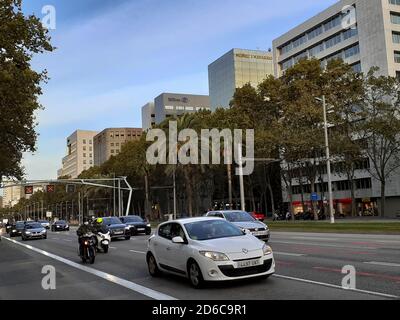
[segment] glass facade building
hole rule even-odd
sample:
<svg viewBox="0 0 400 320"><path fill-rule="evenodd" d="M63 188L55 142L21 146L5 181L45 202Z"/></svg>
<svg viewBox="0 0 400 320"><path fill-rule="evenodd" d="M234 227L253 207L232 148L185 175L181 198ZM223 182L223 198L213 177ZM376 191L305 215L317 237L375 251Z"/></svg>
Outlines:
<svg viewBox="0 0 400 320"><path fill-rule="evenodd" d="M272 53L256 50L233 49L221 57L208 66L210 99L211 107L213 111L219 107L228 108L236 89L248 83L255 87L269 75L273 75L273 62Z"/></svg>

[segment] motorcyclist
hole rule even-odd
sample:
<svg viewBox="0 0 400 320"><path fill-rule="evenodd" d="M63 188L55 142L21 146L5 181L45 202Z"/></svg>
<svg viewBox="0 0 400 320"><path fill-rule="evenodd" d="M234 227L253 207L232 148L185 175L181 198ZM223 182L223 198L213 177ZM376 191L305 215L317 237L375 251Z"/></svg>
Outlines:
<svg viewBox="0 0 400 320"><path fill-rule="evenodd" d="M79 250L81 257L83 254L82 237L87 234L93 233L94 231L94 229L92 225L90 225L89 220L85 218L84 217L83 224L78 228L77 232L79 245Z"/></svg>

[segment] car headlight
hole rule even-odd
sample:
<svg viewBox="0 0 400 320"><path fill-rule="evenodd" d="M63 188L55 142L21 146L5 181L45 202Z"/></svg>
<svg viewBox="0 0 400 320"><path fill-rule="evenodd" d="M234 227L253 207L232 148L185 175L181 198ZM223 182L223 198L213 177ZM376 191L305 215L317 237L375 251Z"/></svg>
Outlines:
<svg viewBox="0 0 400 320"><path fill-rule="evenodd" d="M263 247L263 253L265 255L263 256L268 255L272 254L272 250L271 247L265 244Z"/></svg>
<svg viewBox="0 0 400 320"><path fill-rule="evenodd" d="M131 227L127 226L126 225L125 230L130 230L130 228Z"/></svg>
<svg viewBox="0 0 400 320"><path fill-rule="evenodd" d="M46 230L43 230L40 232L45 233L46 233Z"/></svg>
<svg viewBox="0 0 400 320"><path fill-rule="evenodd" d="M148 225L147 223L147 227L151 227L151 226L150 222Z"/></svg>
<svg viewBox="0 0 400 320"><path fill-rule="evenodd" d="M28 231L24 232L27 234L31 234L32 233Z"/></svg>
<svg viewBox="0 0 400 320"><path fill-rule="evenodd" d="M217 252L202 251L198 252L205 257L210 259L214 261L229 261L229 259L225 254Z"/></svg>

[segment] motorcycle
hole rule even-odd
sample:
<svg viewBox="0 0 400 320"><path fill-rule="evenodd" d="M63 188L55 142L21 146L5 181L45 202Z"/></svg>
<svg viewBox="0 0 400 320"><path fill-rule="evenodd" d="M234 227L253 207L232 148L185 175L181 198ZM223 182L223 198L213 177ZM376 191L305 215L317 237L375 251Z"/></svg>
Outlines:
<svg viewBox="0 0 400 320"><path fill-rule="evenodd" d="M80 242L81 240L81 252L80 250L79 255L81 258L83 263L86 263L88 260L90 264L94 264L95 260L96 251L95 248L95 243L93 237L95 236L92 234L85 234L85 235L81 237Z"/></svg>
<svg viewBox="0 0 400 320"><path fill-rule="evenodd" d="M96 236L97 238L97 246L96 248L97 252L103 251L104 253L108 253L109 247L111 240L110 232L105 233L98 232Z"/></svg>

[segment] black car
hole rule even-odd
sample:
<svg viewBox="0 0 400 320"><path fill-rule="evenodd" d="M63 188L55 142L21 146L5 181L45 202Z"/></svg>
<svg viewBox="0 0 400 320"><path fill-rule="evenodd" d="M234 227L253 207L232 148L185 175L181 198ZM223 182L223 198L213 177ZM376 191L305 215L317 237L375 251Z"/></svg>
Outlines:
<svg viewBox="0 0 400 320"><path fill-rule="evenodd" d="M59 220L55 222L51 225L51 231L55 232L58 231L68 231L70 230L69 226L67 222L63 220Z"/></svg>
<svg viewBox="0 0 400 320"><path fill-rule="evenodd" d="M151 233L151 226L149 223L139 216L124 216L126 217L121 217L120 220L130 228L131 235L133 236L142 233L148 235L152 234Z"/></svg>
<svg viewBox="0 0 400 320"><path fill-rule="evenodd" d="M103 220L103 232L110 232L111 239L124 238L126 239L124 240L130 240L131 235L129 227L128 227L123 223L121 221L118 217L104 217Z"/></svg>
<svg viewBox="0 0 400 320"><path fill-rule="evenodd" d="M25 222L23 221L18 221L14 226L13 224L10 230L10 235L11 239L13 237L21 236L22 232L25 227Z"/></svg>

